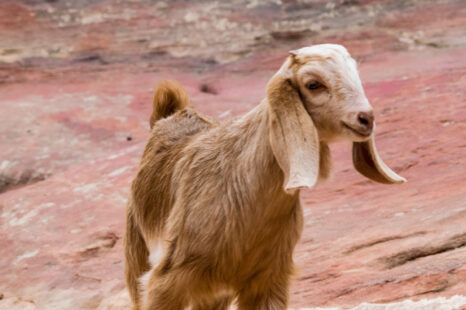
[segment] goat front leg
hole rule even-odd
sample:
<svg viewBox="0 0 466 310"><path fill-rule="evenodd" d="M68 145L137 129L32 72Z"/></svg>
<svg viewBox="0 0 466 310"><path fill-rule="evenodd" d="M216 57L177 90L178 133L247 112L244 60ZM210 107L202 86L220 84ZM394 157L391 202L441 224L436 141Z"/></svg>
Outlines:
<svg viewBox="0 0 466 310"><path fill-rule="evenodd" d="M144 299L145 305L141 308L144 310L182 310L186 307L187 301L186 291L187 283L181 280L183 275L175 270L172 270L163 275L158 274L157 269L153 269L146 287Z"/></svg>
<svg viewBox="0 0 466 310"><path fill-rule="evenodd" d="M216 298L216 299L209 303L202 303L197 304L192 307L192 310L228 310L234 298L229 296L225 296L223 297Z"/></svg>
<svg viewBox="0 0 466 310"><path fill-rule="evenodd" d="M242 291L240 293L238 297L238 310L283 310L287 309L288 299L288 277L282 280L275 279L268 283L263 282L259 284L253 284L247 287Z"/></svg>

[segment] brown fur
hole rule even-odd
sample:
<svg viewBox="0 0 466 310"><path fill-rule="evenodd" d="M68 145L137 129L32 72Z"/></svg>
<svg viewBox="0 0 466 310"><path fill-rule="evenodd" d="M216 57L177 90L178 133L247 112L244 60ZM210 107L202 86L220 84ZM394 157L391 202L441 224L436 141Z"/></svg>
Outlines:
<svg viewBox="0 0 466 310"><path fill-rule="evenodd" d="M133 182L127 212L127 226L125 242L126 264L126 280L135 309L154 310L183 309L189 306L193 309L227 309L233 300L237 300L238 309L287 309L288 292L293 266L292 253L301 233L303 221L299 195L300 188L313 186L318 178L325 179L330 175L330 154L327 141L320 139L320 133L314 122L322 122L318 113L313 114L321 105L314 107L312 95L303 95L302 82L296 76L296 71L291 69L295 61L292 56L267 85L267 98L248 114L224 124L218 124L200 115L189 107L186 93L177 83L163 83L156 92L154 99L154 110L150 122L152 129L136 176ZM340 110L335 115L324 115L329 119L340 117ZM160 257L153 259L158 252Z"/></svg>
<svg viewBox="0 0 466 310"><path fill-rule="evenodd" d="M284 175L276 161L267 138L270 126L269 103L265 101L241 119L219 126L207 120L189 108L178 111L168 118L156 122L143 155L139 170L132 186L132 196L128 205L126 245L126 274L127 282L136 310L142 305L137 279L149 269L147 244L157 237L164 241L164 255L161 262L152 269L146 291L145 309L181 309L191 303L201 309L226 309L233 297L237 297L240 309L256 309L262 305L264 309L281 309L287 306L289 277L292 272L292 252L302 229L302 216L298 192L290 195L283 191Z"/></svg>
<svg viewBox="0 0 466 310"><path fill-rule="evenodd" d="M188 106L189 102L189 98L186 92L176 81L166 80L159 84L159 85L154 96L153 107L153 112L150 119L150 129L154 126L155 122L162 118L167 117L171 115L175 112L184 108Z"/></svg>

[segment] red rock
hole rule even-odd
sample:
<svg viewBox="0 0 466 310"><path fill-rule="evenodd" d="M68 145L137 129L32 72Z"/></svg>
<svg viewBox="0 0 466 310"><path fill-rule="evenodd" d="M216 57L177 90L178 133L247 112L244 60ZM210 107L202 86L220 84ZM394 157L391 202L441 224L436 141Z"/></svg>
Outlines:
<svg viewBox="0 0 466 310"><path fill-rule="evenodd" d="M7 3L0 3L0 29L4 30L19 31L24 30L24 28L34 22L34 11L23 5L11 2Z"/></svg>
<svg viewBox="0 0 466 310"><path fill-rule="evenodd" d="M349 144L333 144L334 180L302 193L306 221L303 237L295 252L295 259L299 269L291 291L291 307L354 307L364 302L391 303L409 299L416 301L426 298L438 305L455 295L466 295L466 206L465 149L466 133L464 104L466 83L464 16L465 6L460 0L438 3L410 2L346 1L340 5L286 3L281 9L275 4L244 5L237 0L217 6L211 3L153 3L145 0L109 5L108 0L75 2L71 8L60 2L24 1L0 5L0 67L0 274L0 309L127 309L129 301L124 285L122 243L125 204L146 138L153 90L157 82L166 78L176 79L186 86L194 106L202 112L224 120L247 111L263 98L267 81L277 69L290 49L314 43L333 42L344 44L358 61L367 94L376 111L378 148L386 163L409 180L402 186L386 186L372 183L356 173L351 165Z"/></svg>

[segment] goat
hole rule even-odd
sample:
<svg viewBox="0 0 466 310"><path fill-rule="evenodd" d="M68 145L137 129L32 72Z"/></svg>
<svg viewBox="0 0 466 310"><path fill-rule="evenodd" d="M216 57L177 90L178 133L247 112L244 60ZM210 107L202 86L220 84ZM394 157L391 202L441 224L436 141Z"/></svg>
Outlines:
<svg viewBox="0 0 466 310"><path fill-rule="evenodd" d="M378 156L373 137L374 119L372 109L364 93L355 62L342 45L324 44L307 47L291 52L284 63L267 85L266 98L256 107L242 117L220 124L197 113L190 107L185 90L175 82L163 82L155 92L153 112L150 120L151 132L136 176L132 184L132 193L128 203L125 248L126 261L125 270L127 284L135 309L227 309L235 298L238 309L287 309L290 278L293 272L292 253L302 231L303 217L299 197L300 188L313 188L318 179L326 179L330 173L330 153L327 143L340 139L353 141L353 165L364 176L381 183L402 183L406 180L389 169Z"/></svg>

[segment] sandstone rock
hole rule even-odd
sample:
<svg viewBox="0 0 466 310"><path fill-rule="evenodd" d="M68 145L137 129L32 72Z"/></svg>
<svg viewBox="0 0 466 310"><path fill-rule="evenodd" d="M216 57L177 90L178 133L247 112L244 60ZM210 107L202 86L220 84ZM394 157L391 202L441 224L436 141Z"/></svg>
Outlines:
<svg viewBox="0 0 466 310"><path fill-rule="evenodd" d="M193 3L172 1L155 4L148 0L114 3L98 0L79 1L68 7L65 2L43 0L0 5L0 167L0 309L129 309L129 300L124 286L122 243L125 203L147 137L152 95L156 82L166 78L178 79L187 89L193 105L199 110L223 121L249 110L264 97L266 82L280 65L290 49L309 44L331 42L344 44L358 61L367 94L376 111L378 148L385 161L409 181L402 186L383 186L366 180L355 172L351 165L349 144L333 144L334 179L302 194L306 222L302 239L295 252L295 261L299 269L291 290L291 308L314 307L344 309L459 309L466 306L466 215L465 140L466 36L464 30L466 7L462 1L343 1L327 7L322 1L278 3L274 1L246 2L242 1Z"/></svg>

